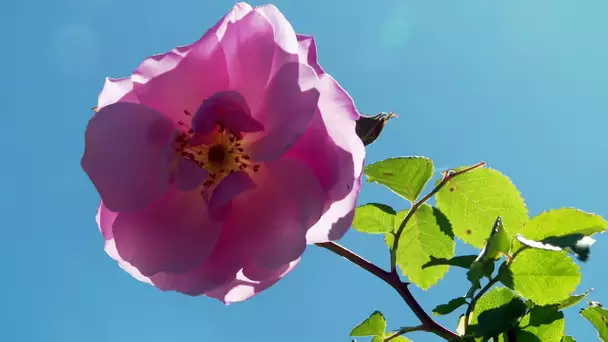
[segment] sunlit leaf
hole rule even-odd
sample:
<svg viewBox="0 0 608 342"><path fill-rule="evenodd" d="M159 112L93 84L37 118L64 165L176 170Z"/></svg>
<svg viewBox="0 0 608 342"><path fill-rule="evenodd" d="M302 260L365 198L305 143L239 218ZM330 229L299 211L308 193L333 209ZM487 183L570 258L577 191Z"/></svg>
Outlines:
<svg viewBox="0 0 608 342"><path fill-rule="evenodd" d="M568 298L558 304L558 309L561 310L575 305L579 303L588 295L591 290L588 290L578 295L572 295Z"/></svg>
<svg viewBox="0 0 608 342"><path fill-rule="evenodd" d="M510 235L514 236L528 219L527 209L523 199L515 187L508 178L497 171L489 168L479 168L458 176L450 180L436 195L437 205L448 217L453 227L455 235L464 241L478 248L483 248L497 217L500 216L505 229Z"/></svg>
<svg viewBox="0 0 608 342"><path fill-rule="evenodd" d="M434 170L432 161L429 158L413 156L414 157L401 157L391 158L366 166L365 171L369 182L375 182L384 185L397 194L412 202L418 197L426 184L431 178Z"/></svg>
<svg viewBox="0 0 608 342"><path fill-rule="evenodd" d="M566 335L564 335L561 340L561 342L576 342L576 341L573 337Z"/></svg>
<svg viewBox="0 0 608 342"><path fill-rule="evenodd" d="M571 208L561 208L544 212L530 219L524 226L519 233L528 239L539 241L551 237L559 237L568 235L579 234L586 236L590 236L596 233L605 231L608 227L608 222L598 215Z"/></svg>
<svg viewBox="0 0 608 342"><path fill-rule="evenodd" d="M349 336L384 336L386 328L386 322L384 317L382 313L377 310L366 319L354 328L353 328Z"/></svg>
<svg viewBox="0 0 608 342"><path fill-rule="evenodd" d="M599 338L603 341L606 342L608 341L608 310L604 309L602 306L597 303L592 303L590 306L582 310L581 310L580 314L593 324L593 326L597 329Z"/></svg>
<svg viewBox="0 0 608 342"><path fill-rule="evenodd" d="M554 304L566 300L580 282L581 276L578 265L571 260L564 252L552 252L535 249L527 249L518 255L501 278L500 281L524 297L531 300L540 305Z"/></svg>
<svg viewBox="0 0 608 342"><path fill-rule="evenodd" d="M422 205L411 218L405 227L401 235L396 256L397 265L412 283L423 289L427 289L438 282L448 270L449 266L440 266L423 269L422 266L430 261L432 256L439 258L451 258L455 251L455 244L447 219L439 210L428 205ZM398 212L395 224L397 228L408 211ZM387 245L392 248L394 238L393 234L386 234Z"/></svg>
<svg viewBox="0 0 608 342"><path fill-rule="evenodd" d="M391 338L391 342L410 342L412 341L403 336L398 336L392 339ZM392 335L391 333L388 333L383 336L385 337L375 336L372 340L372 342L383 342L385 338L386 338Z"/></svg>
<svg viewBox="0 0 608 342"><path fill-rule="evenodd" d="M488 258L489 259L497 259L503 255L508 255L511 245L511 237L507 231L504 228L500 215L495 221L482 253L480 256L480 259Z"/></svg>
<svg viewBox="0 0 608 342"><path fill-rule="evenodd" d="M560 251L564 250L569 253L574 254L579 260L584 262L588 260L590 253L591 246L596 242L593 238L579 234L575 234L559 237L550 237L546 238L541 241L536 241L528 239L520 235L517 236L517 240L524 245L530 247L550 251Z"/></svg>
<svg viewBox="0 0 608 342"><path fill-rule="evenodd" d="M357 231L374 234L379 233L388 233L394 229L396 212L389 206L383 204L371 203L356 208L354 221L352 225Z"/></svg>

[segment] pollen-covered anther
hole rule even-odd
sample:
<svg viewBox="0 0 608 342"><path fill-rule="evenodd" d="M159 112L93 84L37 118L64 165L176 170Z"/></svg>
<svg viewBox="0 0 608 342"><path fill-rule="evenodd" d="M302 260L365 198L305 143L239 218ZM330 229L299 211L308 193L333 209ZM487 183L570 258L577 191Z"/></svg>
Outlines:
<svg viewBox="0 0 608 342"><path fill-rule="evenodd" d="M251 158L246 152L242 144L242 135L233 133L220 123L218 123L215 130L207 135L201 136L185 123L180 120L179 125L186 128L187 132L183 132L175 139L175 148L179 155L184 158L193 161L200 167L208 172L208 176L201 185L206 188L211 188L218 184L224 177L236 171L242 171L259 172L260 165L251 165ZM193 144L194 141L204 141L206 142L202 144ZM190 112L184 111L187 116Z"/></svg>

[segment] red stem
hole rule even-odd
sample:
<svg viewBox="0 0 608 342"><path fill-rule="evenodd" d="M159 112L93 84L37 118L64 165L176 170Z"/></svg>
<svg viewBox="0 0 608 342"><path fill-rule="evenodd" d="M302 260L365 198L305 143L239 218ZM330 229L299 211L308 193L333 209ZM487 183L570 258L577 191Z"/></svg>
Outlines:
<svg viewBox="0 0 608 342"><path fill-rule="evenodd" d="M391 273L384 270L344 247L334 242L327 242L323 243L317 243L317 246L327 249L341 256L360 267L371 273L395 289L421 322L424 328L423 330L431 332L448 340L457 339L459 335L444 327L432 319L424 310L408 289L408 284L401 281L396 273Z"/></svg>

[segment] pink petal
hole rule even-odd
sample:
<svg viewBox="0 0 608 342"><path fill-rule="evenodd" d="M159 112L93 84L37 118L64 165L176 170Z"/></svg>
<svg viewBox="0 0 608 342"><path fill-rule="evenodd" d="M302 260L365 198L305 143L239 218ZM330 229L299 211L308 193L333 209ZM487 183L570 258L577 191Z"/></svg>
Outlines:
<svg viewBox="0 0 608 342"><path fill-rule="evenodd" d="M238 273L233 281L215 290L205 293L209 296L220 300L226 304L230 304L243 301L259 293L273 285L282 278L292 271L299 262L300 258L274 270L262 270L253 265L247 266L247 268ZM263 279L255 280L250 279L246 274L250 275L254 274L259 276L263 273L266 275ZM250 269L253 267L257 268L254 270Z"/></svg>
<svg viewBox="0 0 608 342"><path fill-rule="evenodd" d="M196 188L201 185L208 176L208 172L193 161L183 158L179 158L176 171L174 175L174 179L176 184L179 189L185 191L192 190Z"/></svg>
<svg viewBox="0 0 608 342"><path fill-rule="evenodd" d="M333 203L329 209L323 216L307 233L307 239L308 243L324 242L341 238L351 225L358 195L360 190L365 152L364 146L355 133L355 121L359 114L352 99L337 83L329 74L322 74L320 78L319 89L321 96L319 102L319 109L329 135L334 144L351 155L339 154L342 156L337 159L341 170L352 170L352 174L348 175L341 174L338 178L339 182L328 192ZM344 188L348 190L345 197Z"/></svg>
<svg viewBox="0 0 608 342"><path fill-rule="evenodd" d="M254 10L265 17L271 25L273 29L274 40L280 50L290 54L297 54L299 49L296 33L290 23L278 9L275 5L269 4L254 8ZM280 69L282 65L275 65ZM288 59L292 62L296 60ZM277 62L283 62L282 60Z"/></svg>
<svg viewBox="0 0 608 342"><path fill-rule="evenodd" d="M336 182L342 181L352 184L353 166L351 160L351 165L345 165L339 162L351 157L350 153L337 146L329 135L321 114L318 109L312 119L306 131L286 153L283 157L298 159L305 163L313 172L318 180L324 191L328 192L336 186ZM348 191L345 184L343 190Z"/></svg>
<svg viewBox="0 0 608 342"><path fill-rule="evenodd" d="M134 89L141 103L155 109L176 121L190 122L191 118L187 116L184 112L194 113L204 100L219 91L227 89L229 82L226 66L226 57L215 34L210 30L199 40L191 45L177 49L163 55L150 57L133 74Z"/></svg>
<svg viewBox="0 0 608 342"><path fill-rule="evenodd" d="M210 256L218 240L222 227L209 219L205 202L202 197L197 191L183 192L171 187L163 197L140 211L120 213L114 224L113 230L117 248L122 259L128 262L138 269L142 274L149 277L159 272L182 273L194 269Z"/></svg>
<svg viewBox="0 0 608 342"><path fill-rule="evenodd" d="M237 230L223 229L211 256L194 269L188 272L176 274L163 272L155 274L151 279L155 286L165 291L177 291L194 296L203 294L226 285L235 279L237 272L244 266L243 250L236 247L246 243L243 234Z"/></svg>
<svg viewBox="0 0 608 342"><path fill-rule="evenodd" d="M272 80L266 91L266 97L260 110L259 119L264 126L265 131L261 138L253 143L251 147L252 157L257 161L267 161L279 159L297 140L301 135L305 133L318 105L319 90L306 88L317 83L316 76L312 68L306 65L297 63L289 63L284 66Z"/></svg>
<svg viewBox="0 0 608 342"><path fill-rule="evenodd" d="M209 210L212 211L218 210L233 200L237 196L244 192L255 188L255 184L247 172L234 172L225 177L217 186L213 191L209 204Z"/></svg>
<svg viewBox="0 0 608 342"><path fill-rule="evenodd" d="M98 98L98 110L108 105L118 102L124 102L139 103L139 99L133 90L133 84L130 78L106 78L104 86Z"/></svg>
<svg viewBox="0 0 608 342"><path fill-rule="evenodd" d="M235 133L246 132L257 132L263 130L263 126L256 120L252 118L249 108L244 98L238 93L234 91L226 91L216 93L209 98L205 99L197 111L193 119L192 128L197 132L201 134L205 134L214 130L218 122L223 124L226 128Z"/></svg>
<svg viewBox="0 0 608 342"><path fill-rule="evenodd" d="M315 71L319 75L323 74L324 71L317 61L317 50L314 38L315 37L302 35L297 35L299 46L299 59L300 63L310 65Z"/></svg>
<svg viewBox="0 0 608 342"><path fill-rule="evenodd" d="M271 4L256 7L254 10L265 17L269 22L273 29L274 40L276 45L269 80L271 80L278 71L282 68L284 64L298 61L299 46L296 33L290 23L277 8L277 7Z"/></svg>
<svg viewBox="0 0 608 342"><path fill-rule="evenodd" d="M174 138L174 124L161 114L150 108L136 104L121 102L104 107L92 117L88 125L85 135L85 150L81 165L96 187L108 209L112 211L127 211L141 208L159 197L165 191L169 178L169 168L167 164L167 152Z"/></svg>
<svg viewBox="0 0 608 342"><path fill-rule="evenodd" d="M251 261L264 268L273 269L281 265L286 264L300 257L306 246L305 234L307 229L319 219L323 211L324 194L313 174L301 163L295 160L282 160L277 162L267 163L264 171L255 179L257 187L235 198L232 203L232 213L225 229L240 231L245 237L246 245L234 247L245 250Z"/></svg>
<svg viewBox="0 0 608 342"><path fill-rule="evenodd" d="M130 274L136 279L140 281L145 283L152 284L151 280L143 275L138 269L134 267L129 263L123 260L118 253L114 239L110 239L105 241L105 250L108 255L112 258L118 262L120 268L121 268L125 271Z"/></svg>
<svg viewBox="0 0 608 342"><path fill-rule="evenodd" d="M232 89L238 92L245 98L252 113L256 113L259 108L264 97L265 89L274 72L282 67L284 63L297 61L297 41L294 32L292 37L281 32L287 30L293 32L292 28L286 20L278 18L277 13L269 7L254 10L250 12L241 19L233 23L229 23L221 40L221 45L227 58L227 66L230 77L230 85L228 89ZM288 50L281 49L290 45L294 46ZM280 25L273 28L273 24ZM292 44L288 43L291 38Z"/></svg>
<svg viewBox="0 0 608 342"><path fill-rule="evenodd" d="M222 39L226 31L227 26L236 22L242 19L246 15L254 9L248 4L244 2L239 2L209 31L213 32L216 36L218 40Z"/></svg>
<svg viewBox="0 0 608 342"><path fill-rule="evenodd" d="M112 228L118 214L117 212L113 212L106 208L106 207L102 201L98 208L96 217L96 221L101 232L105 240L113 239L113 233Z"/></svg>

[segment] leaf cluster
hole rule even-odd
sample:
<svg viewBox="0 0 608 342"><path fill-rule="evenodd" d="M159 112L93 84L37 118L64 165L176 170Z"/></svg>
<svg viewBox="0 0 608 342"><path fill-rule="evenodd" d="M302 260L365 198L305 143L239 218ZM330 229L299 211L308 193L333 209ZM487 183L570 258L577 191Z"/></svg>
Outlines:
<svg viewBox="0 0 608 342"><path fill-rule="evenodd" d="M522 195L508 177L493 169L485 167L464 167L444 172L427 195L420 196L434 175L433 162L426 157L414 157L391 158L366 166L365 171L368 181L384 186L404 199L408 206L404 209L395 209L385 204L371 203L357 207L353 227L360 232L370 234L383 234L391 255L391 266L401 272L408 282L426 291L442 280L451 267L465 268L469 285L468 291L433 309L433 315L459 314L457 331L462 340L479 341L575 341L572 337L565 335L565 322L563 310L579 304L589 293L573 294L582 280L578 262L586 262L589 258L594 235L608 229L608 222L598 215L573 208L551 209L531 218ZM387 340L386 322L380 312L375 312L351 332L351 336L373 336L374 341ZM601 340L608 341L608 311L595 302L579 312L597 329ZM456 255L456 239L479 250L477 255ZM435 205L428 204L432 197Z"/></svg>

